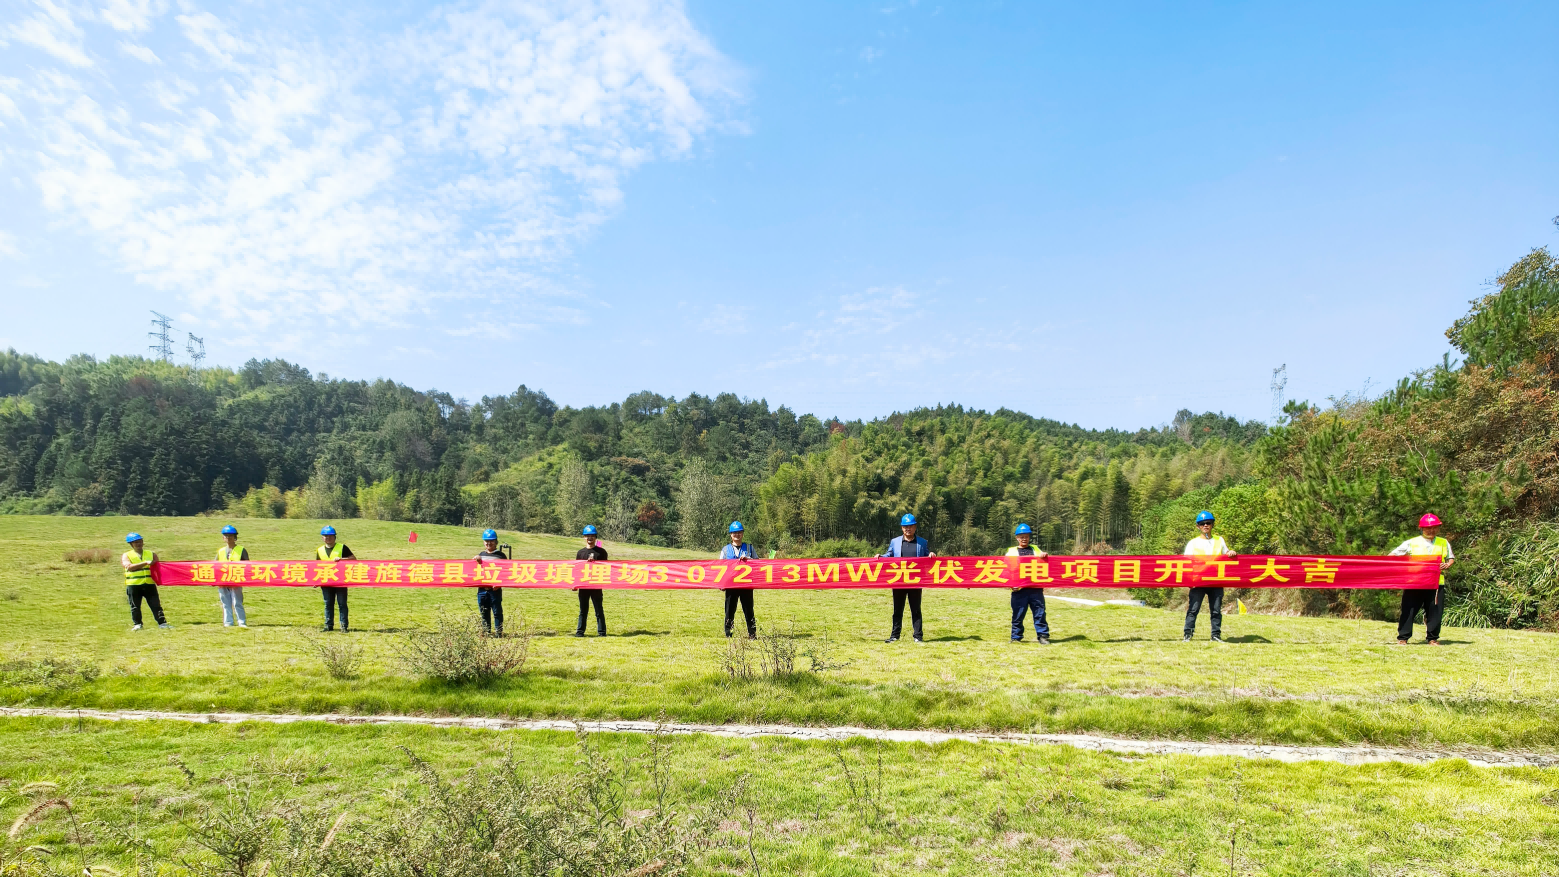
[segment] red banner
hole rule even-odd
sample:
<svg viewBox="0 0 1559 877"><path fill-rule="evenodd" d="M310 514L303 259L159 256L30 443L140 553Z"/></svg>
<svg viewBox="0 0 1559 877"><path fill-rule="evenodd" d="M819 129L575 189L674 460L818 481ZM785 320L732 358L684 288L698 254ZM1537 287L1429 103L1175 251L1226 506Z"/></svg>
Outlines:
<svg viewBox="0 0 1559 877"><path fill-rule="evenodd" d="M160 562L152 565L153 578L159 585L190 586L502 587L507 588L700 589L752 588L763 589L1246 587L1267 588L1425 589L1439 585L1439 557L1325 556L1288 556L1192 557L1159 555L1153 556L886 558L803 560L700 561L376 560L244 562Z"/></svg>

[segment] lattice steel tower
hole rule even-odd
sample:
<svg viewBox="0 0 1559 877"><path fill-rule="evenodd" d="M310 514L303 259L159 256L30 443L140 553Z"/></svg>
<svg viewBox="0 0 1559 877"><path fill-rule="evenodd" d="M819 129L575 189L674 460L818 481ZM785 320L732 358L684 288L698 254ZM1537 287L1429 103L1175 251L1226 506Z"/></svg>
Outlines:
<svg viewBox="0 0 1559 877"><path fill-rule="evenodd" d="M1271 388L1272 394L1272 405L1270 417L1270 423L1273 427L1278 424L1283 413L1284 401L1284 393L1287 381L1286 368L1286 363L1272 370Z"/></svg>
<svg viewBox="0 0 1559 877"><path fill-rule="evenodd" d="M171 362L173 351L171 339L172 319L156 311L151 311L155 317L150 321L154 329L147 334L154 342L148 347L155 357L165 362Z"/></svg>

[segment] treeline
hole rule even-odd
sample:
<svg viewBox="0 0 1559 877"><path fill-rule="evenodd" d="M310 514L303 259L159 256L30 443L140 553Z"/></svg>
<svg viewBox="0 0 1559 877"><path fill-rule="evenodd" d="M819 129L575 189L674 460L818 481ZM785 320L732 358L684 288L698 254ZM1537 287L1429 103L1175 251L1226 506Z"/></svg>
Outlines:
<svg viewBox="0 0 1559 877"><path fill-rule="evenodd" d="M200 369L132 357L49 362L11 352L0 356L0 509L11 512L79 514L195 514L218 511L235 516L384 519L480 525L537 532L574 532L592 522L615 540L703 547L715 546L732 517L748 521L750 538L763 546L801 553L842 553L887 541L903 511L915 511L945 551L980 552L1003 546L1017 519L1033 521L1048 547L1107 550L1138 534L1146 511L1189 490L1246 478L1264 425L1184 410L1167 426L1133 432L1091 430L1006 410L989 413L954 406L924 409L867 423L820 419L727 394L677 399L643 391L609 406L570 408L528 388L473 403L391 382L338 381L283 361L252 361L240 369Z"/></svg>

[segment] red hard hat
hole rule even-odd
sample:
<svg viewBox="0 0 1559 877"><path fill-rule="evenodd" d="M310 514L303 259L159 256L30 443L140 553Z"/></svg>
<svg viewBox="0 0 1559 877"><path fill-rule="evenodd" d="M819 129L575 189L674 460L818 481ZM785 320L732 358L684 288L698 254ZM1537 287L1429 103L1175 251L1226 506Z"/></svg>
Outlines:
<svg viewBox="0 0 1559 877"><path fill-rule="evenodd" d="M1442 522L1434 513L1429 513L1422 516L1419 523L1419 528L1424 528L1441 526Z"/></svg>

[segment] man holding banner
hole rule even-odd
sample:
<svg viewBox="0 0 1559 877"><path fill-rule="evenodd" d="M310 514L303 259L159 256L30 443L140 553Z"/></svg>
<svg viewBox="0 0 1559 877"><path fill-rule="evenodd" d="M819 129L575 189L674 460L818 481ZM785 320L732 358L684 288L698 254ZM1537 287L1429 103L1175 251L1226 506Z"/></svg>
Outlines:
<svg viewBox="0 0 1559 877"><path fill-rule="evenodd" d="M1406 645L1411 638L1414 619L1421 607L1424 614L1427 644L1438 646L1446 592L1444 570L1454 563L1454 554L1448 541L1438 535L1442 522L1434 513L1422 515L1419 524L1421 535L1407 540L1390 552L1391 556L1438 557L1440 562L1439 586L1435 589L1403 589L1398 621L1397 645Z"/></svg>
<svg viewBox="0 0 1559 877"><path fill-rule="evenodd" d="M491 634L496 631L496 637L502 637L504 621L502 587L495 585L483 585L476 589L478 607L484 631ZM488 559L501 560L508 560L498 545L498 532L490 528L482 532L483 548L474 558L480 563Z"/></svg>
<svg viewBox="0 0 1559 877"><path fill-rule="evenodd" d="M1192 639L1197 620L1204 598L1209 606L1213 642L1224 642L1221 638L1222 606L1225 591L1222 587L1191 587L1189 593L1182 640L1188 642ZM1196 517L1196 524L1199 534L1188 542L1183 552L1184 556L1197 557L1219 556L1231 558L1235 557L1223 538L1211 535L1216 519L1210 511L1202 510Z"/></svg>
<svg viewBox="0 0 1559 877"><path fill-rule="evenodd" d="M746 623L749 639L755 639L757 631L754 603L754 588L725 588L724 593L724 631L727 638L732 636L736 608L740 604ZM753 559L753 549L744 539L744 527L740 521L733 521L728 528L728 544L722 547L720 555L721 560L749 561Z"/></svg>
<svg viewBox="0 0 1559 877"><path fill-rule="evenodd" d="M348 632L348 587L321 585L320 589L324 600L324 623L323 630L328 632L334 629L335 607L339 606L342 633ZM336 530L332 526L328 525L320 530L324 543L316 548L316 558L321 561L337 562L356 558L350 548L343 543L338 543Z"/></svg>
<svg viewBox="0 0 1559 877"><path fill-rule="evenodd" d="M890 637L884 641L890 643L898 641L901 635L903 614L906 602L908 602L911 614L913 638L916 643L924 643L921 606L923 590L919 588L894 588L892 626ZM908 558L933 556L926 539L917 537L918 521L912 513L906 513L900 519L902 535L891 540L888 550L879 557L897 557Z"/></svg>
<svg viewBox="0 0 1559 877"><path fill-rule="evenodd" d="M1022 642L1024 615L1031 612L1038 644L1050 645L1043 587L1016 587L1012 589L1011 602L1012 617L1011 624L1011 642ZM1048 558L1047 553L1032 546L1032 527L1026 523L1019 523L1015 529L1016 546L1008 549L1005 556L1018 557Z"/></svg>
<svg viewBox="0 0 1559 877"><path fill-rule="evenodd" d="M606 637L606 627L603 604L603 588L577 588L579 612L574 637L584 637L591 606L593 605L597 624L597 637ZM608 552L598 544L598 531L594 525L587 525L581 530L586 545L576 553L576 560L588 562L608 561Z"/></svg>

